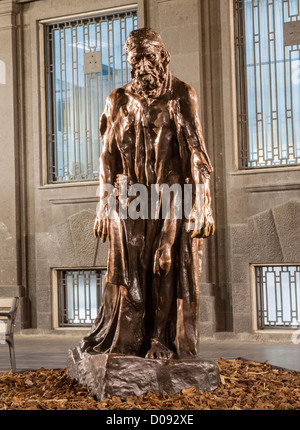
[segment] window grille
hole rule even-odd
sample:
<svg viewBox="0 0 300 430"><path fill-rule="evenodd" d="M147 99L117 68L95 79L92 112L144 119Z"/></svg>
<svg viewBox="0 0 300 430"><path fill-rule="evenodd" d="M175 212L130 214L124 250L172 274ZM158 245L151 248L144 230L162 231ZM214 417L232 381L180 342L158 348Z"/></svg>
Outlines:
<svg viewBox="0 0 300 430"><path fill-rule="evenodd" d="M258 266L255 268L256 282L257 316L258 329L297 328L300 324L300 265L295 266Z"/></svg>
<svg viewBox="0 0 300 430"><path fill-rule="evenodd" d="M239 165L241 169L300 164L300 0L235 0L235 36L236 58L237 97L239 152Z"/></svg>
<svg viewBox="0 0 300 430"><path fill-rule="evenodd" d="M137 28L137 10L130 10L125 12L102 16L85 18L47 25L45 30L47 116L48 179L49 183L95 180L98 178L98 166L101 149L101 137L99 131L99 119L104 108L106 99L110 92L130 81L130 70L123 47L127 37L132 30Z"/></svg>
<svg viewBox="0 0 300 430"><path fill-rule="evenodd" d="M97 315L102 299L102 294L103 282L106 271L98 269L96 270L62 270L58 271L58 295L59 317L59 327L78 326L91 326Z"/></svg>

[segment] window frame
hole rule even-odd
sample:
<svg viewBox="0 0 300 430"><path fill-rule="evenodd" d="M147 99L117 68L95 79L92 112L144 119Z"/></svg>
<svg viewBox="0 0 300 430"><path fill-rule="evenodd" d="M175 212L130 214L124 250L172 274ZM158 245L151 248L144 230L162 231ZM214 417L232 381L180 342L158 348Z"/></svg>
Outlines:
<svg viewBox="0 0 300 430"><path fill-rule="evenodd" d="M245 61L245 47L239 50L237 47L237 40L238 32L236 26L237 15L236 8L236 0L229 0L232 26L231 38L232 44L232 79L233 89L234 111L235 145L235 169L237 173L253 173L286 170L299 170L300 166L300 162L292 163L273 164L258 166L247 166L247 159L245 156L243 164L243 158L241 154L243 150L249 151L248 134L248 126L247 91L247 78L244 72L244 79L239 80L239 73L241 69L239 65L238 57L243 51L243 61ZM240 114L246 122L244 126L245 130L240 131L241 126L239 119ZM238 18L244 23L238 25L243 25L243 33L239 35L243 38L245 27L244 13L243 16ZM239 110L239 106L241 103L245 105L241 113ZM239 95L242 90L244 99ZM274 150L274 143L272 140L272 147Z"/></svg>
<svg viewBox="0 0 300 430"><path fill-rule="evenodd" d="M51 296L52 302L52 330L90 330L92 323L83 325L78 324L61 326L60 323L60 314L61 308L60 310L59 295L59 273L67 271L107 271L107 267L101 266L103 267L59 267L51 268L51 284L52 298ZM103 295L103 289L102 292Z"/></svg>
<svg viewBox="0 0 300 430"><path fill-rule="evenodd" d="M293 327L289 326L283 327L278 326L262 328L258 326L258 303L257 305L258 297L257 291L258 287L256 281L256 268L261 267L299 267L300 263L287 263L283 262L281 263L254 263L250 265L250 281L251 289L252 325L253 332L262 333L280 333L282 334L287 333L291 333L295 332L295 330L299 329L299 324Z"/></svg>
<svg viewBox="0 0 300 430"><path fill-rule="evenodd" d="M87 186L99 184L99 179L91 180L61 181L54 183L49 181L48 168L48 154L47 131L47 96L46 73L46 53L45 26L53 24L61 23L78 19L83 19L91 17L96 17L100 15L106 15L125 12L132 10L137 10L137 16L138 28L145 26L145 6L143 0L138 0L134 3L129 3L122 6L108 8L79 13L44 19L37 21L38 49L39 96L40 108L40 187L45 188L67 187L72 186L85 185Z"/></svg>

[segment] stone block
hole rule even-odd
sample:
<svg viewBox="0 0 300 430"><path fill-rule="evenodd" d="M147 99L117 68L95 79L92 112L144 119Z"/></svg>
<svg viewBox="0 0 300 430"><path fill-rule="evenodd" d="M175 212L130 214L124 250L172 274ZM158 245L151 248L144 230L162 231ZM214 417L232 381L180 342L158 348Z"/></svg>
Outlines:
<svg viewBox="0 0 300 430"><path fill-rule="evenodd" d="M175 55L179 55L180 53L180 45L178 42L177 38L174 38L174 30L173 26L168 28L164 28L160 33L165 45L167 49L171 54L173 59L174 54Z"/></svg>
<svg viewBox="0 0 300 430"><path fill-rule="evenodd" d="M251 263L260 262L261 260L262 250L258 234L256 230L256 226L253 218L252 217L248 219L248 223L247 223L249 235L249 243L248 241L249 247L248 251L249 253L249 259Z"/></svg>
<svg viewBox="0 0 300 430"><path fill-rule="evenodd" d="M210 296L208 297L215 296L215 288L216 288L215 284L209 283L200 283L200 295L201 297L206 296Z"/></svg>
<svg viewBox="0 0 300 430"><path fill-rule="evenodd" d="M20 297L19 307L18 308L16 317L16 321L15 330L18 331L21 329L25 329L29 327L30 325L30 302L28 298L26 297Z"/></svg>
<svg viewBox="0 0 300 430"><path fill-rule="evenodd" d="M300 261L300 225L299 221L300 217L300 200L294 200L273 208L272 211L282 251L284 256L284 260L291 263Z"/></svg>
<svg viewBox="0 0 300 430"><path fill-rule="evenodd" d="M215 316L215 298L213 297L206 296L202 296L200 300L200 308L199 312L200 316L200 321L208 321L210 322L214 320Z"/></svg>
<svg viewBox="0 0 300 430"><path fill-rule="evenodd" d="M198 23L199 18L198 9L198 5L196 0L187 0L183 1L175 0L164 2L159 2L159 22L160 32L163 33L164 28L189 25L193 23Z"/></svg>
<svg viewBox="0 0 300 430"><path fill-rule="evenodd" d="M14 285L0 285L0 297L13 297L17 296L22 297L25 295L25 290L24 286Z"/></svg>
<svg viewBox="0 0 300 430"><path fill-rule="evenodd" d="M235 313L234 318L234 332L236 333L249 332L247 333L252 332L252 315L249 313L245 313L239 314L241 313Z"/></svg>
<svg viewBox="0 0 300 430"><path fill-rule="evenodd" d="M51 231L52 232L48 232L47 237L43 245L45 246L47 243L47 249L46 254L47 252L47 258L49 262L49 266L52 267L61 267L62 265L61 253L59 252L59 248L58 241L55 234Z"/></svg>
<svg viewBox="0 0 300 430"><path fill-rule="evenodd" d="M171 69L173 74L184 81L194 86L195 81L197 76L196 75L195 70L198 70L199 66L199 52L188 52L186 53L172 56L172 64Z"/></svg>
<svg viewBox="0 0 300 430"><path fill-rule="evenodd" d="M108 252L108 241L107 241L104 243L101 242L101 240L98 240L98 242L96 250L95 263L95 267L105 267L107 266Z"/></svg>
<svg viewBox="0 0 300 430"><path fill-rule="evenodd" d="M112 354L90 354L86 352L82 353L78 346L68 351L67 371L68 377L75 380L80 384L88 387L93 394L101 401L105 398L109 398L116 396L123 398L134 396L144 395L148 392L159 393L167 395L178 393L183 389L193 386L199 391L211 391L215 389L219 386L219 369L216 363L212 361L195 358L175 360L167 360L147 359L135 356L131 356Z"/></svg>
<svg viewBox="0 0 300 430"><path fill-rule="evenodd" d="M246 256L233 255L232 258L231 262L232 272L232 282L234 283L238 283L249 282L250 274L250 268L248 260L248 257Z"/></svg>
<svg viewBox="0 0 300 430"><path fill-rule="evenodd" d="M17 265L18 264L16 260L3 260L1 261L0 262L0 284L3 285L10 285L14 286L14 285L18 284L18 271L19 269Z"/></svg>
<svg viewBox="0 0 300 430"><path fill-rule="evenodd" d="M51 298L51 289L49 284L45 285L42 285L38 284L37 287L37 308L38 312L44 312L48 313L51 312L51 303L52 305Z"/></svg>
<svg viewBox="0 0 300 430"><path fill-rule="evenodd" d="M273 215L271 210L269 210L258 214L253 217L254 226L254 230L249 232L250 235L249 246L251 249L251 234L253 234L255 238L259 243L260 252L257 256L258 261L267 263L270 262L275 263L283 261L283 257L282 250L278 236L277 229L275 224ZM257 244L253 243L254 246L257 252ZM253 253L251 251L251 256Z"/></svg>
<svg viewBox="0 0 300 430"><path fill-rule="evenodd" d="M51 274L48 260L36 260L36 282L37 288L41 285L50 285L51 279Z"/></svg>
<svg viewBox="0 0 300 430"><path fill-rule="evenodd" d="M239 225L232 225L230 226L230 230L231 244L232 254L248 254L249 250L249 239L248 228L247 224L241 224Z"/></svg>
<svg viewBox="0 0 300 430"><path fill-rule="evenodd" d="M50 228L49 233L56 238L58 245L58 251L62 267L73 267L77 265L74 247L71 234L70 225L68 221L61 224L55 225ZM50 265L53 266L52 262L52 258L50 258Z"/></svg>
<svg viewBox="0 0 300 430"><path fill-rule="evenodd" d="M61 266L60 254L59 252L57 239L55 234L51 231L46 233L42 232L40 233L36 233L35 239L36 259L39 260L47 260L51 266L56 267Z"/></svg>
<svg viewBox="0 0 300 430"><path fill-rule="evenodd" d="M94 236L93 232L93 228L95 219L95 213L92 211L84 210L70 217L69 218L71 233L75 251L78 266L94 266L96 249L97 245L97 241Z"/></svg>
<svg viewBox="0 0 300 430"><path fill-rule="evenodd" d="M232 288L233 292L233 297L232 299L234 311L236 313L247 313L251 312L251 295L250 288L248 283L244 283L246 284L233 284Z"/></svg>
<svg viewBox="0 0 300 430"><path fill-rule="evenodd" d="M37 311L36 316L37 314L37 327L40 329L49 329L49 327L52 327L52 313L50 312L41 312Z"/></svg>
<svg viewBox="0 0 300 430"><path fill-rule="evenodd" d="M9 231L6 225L2 222L0 222L0 241L1 245L0 250L0 260L12 260L15 256L15 241L13 237Z"/></svg>
<svg viewBox="0 0 300 430"><path fill-rule="evenodd" d="M215 322L202 322L201 320L200 325L200 339L203 338L211 338L213 337L215 332L216 332L216 326ZM200 353L201 351L201 339L199 343Z"/></svg>

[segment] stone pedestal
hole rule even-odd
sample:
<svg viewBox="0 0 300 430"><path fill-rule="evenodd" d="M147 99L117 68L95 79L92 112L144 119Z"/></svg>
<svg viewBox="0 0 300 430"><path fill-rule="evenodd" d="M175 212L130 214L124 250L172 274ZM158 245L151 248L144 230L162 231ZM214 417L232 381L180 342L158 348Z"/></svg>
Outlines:
<svg viewBox="0 0 300 430"><path fill-rule="evenodd" d="M210 391L216 389L219 385L219 369L215 362L198 358L171 360L167 360L147 359L139 357L113 354L98 354L82 353L78 347L76 347L68 351L67 373L70 379L74 379L82 385L86 385L99 401L114 396L118 396L122 398L143 395L148 392L161 393L167 395L178 393L183 389L193 386L199 391Z"/></svg>

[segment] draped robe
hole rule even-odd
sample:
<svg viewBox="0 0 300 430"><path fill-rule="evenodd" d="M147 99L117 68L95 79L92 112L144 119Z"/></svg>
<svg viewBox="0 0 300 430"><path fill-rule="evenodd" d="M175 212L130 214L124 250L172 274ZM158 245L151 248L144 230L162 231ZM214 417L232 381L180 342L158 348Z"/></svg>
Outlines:
<svg viewBox="0 0 300 430"><path fill-rule="evenodd" d="M103 148L100 160L100 203L103 198L102 184L112 184L117 191L117 205L113 219L108 219L108 230L109 250L107 268L104 283L103 300L96 319L90 332L81 342L81 349L94 353L114 353L144 356L150 345L156 320L159 316L159 302L170 300L170 311L161 317L165 322L164 344L178 357L196 356L199 327L199 281L201 270L203 238L192 238L186 227L186 218L163 220L160 203L158 218L123 219L117 214L121 199L118 186L125 180L128 188L133 184L144 184L150 192L151 185L191 184L194 192L196 184L206 184L205 210L210 212L209 176L213 172L202 134L198 113L197 97L192 87L169 74L163 93L155 100L149 103L134 91L132 82L114 91L108 96L105 109L100 119L100 130L103 142ZM169 270L167 275L160 266L155 273L154 264L156 252L166 247L170 250ZM175 201L171 199L171 214ZM124 206L130 202L130 196Z"/></svg>

